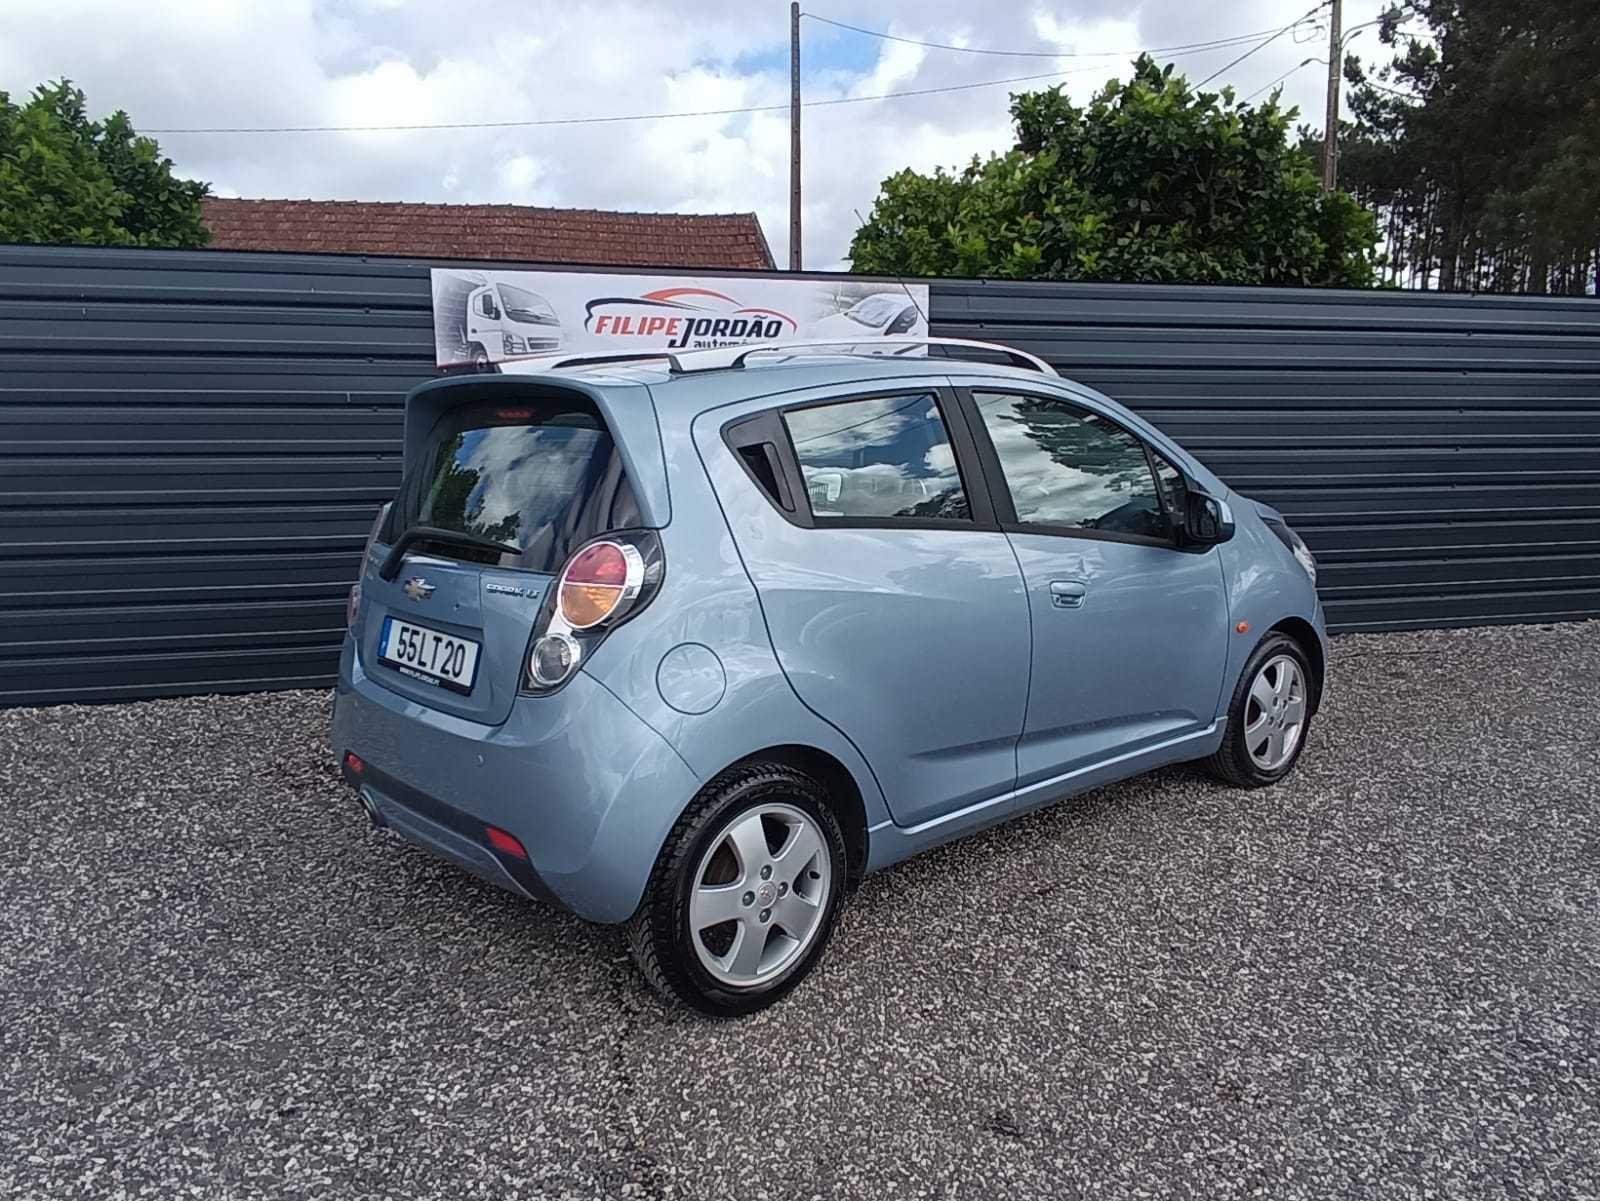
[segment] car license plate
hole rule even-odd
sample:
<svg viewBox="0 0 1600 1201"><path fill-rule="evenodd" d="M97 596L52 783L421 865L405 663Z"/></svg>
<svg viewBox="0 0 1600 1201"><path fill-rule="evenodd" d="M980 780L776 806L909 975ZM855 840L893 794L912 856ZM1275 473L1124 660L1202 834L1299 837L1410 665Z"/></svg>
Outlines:
<svg viewBox="0 0 1600 1201"><path fill-rule="evenodd" d="M470 693L474 683L480 647L476 641L447 634L387 616L380 632L378 658L404 674L420 681L464 694Z"/></svg>

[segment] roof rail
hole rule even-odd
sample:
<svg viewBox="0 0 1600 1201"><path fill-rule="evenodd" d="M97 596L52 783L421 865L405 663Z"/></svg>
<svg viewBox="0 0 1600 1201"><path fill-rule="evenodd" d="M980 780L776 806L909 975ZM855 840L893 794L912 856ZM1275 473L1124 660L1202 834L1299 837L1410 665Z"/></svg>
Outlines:
<svg viewBox="0 0 1600 1201"><path fill-rule="evenodd" d="M708 349L639 351L627 350L563 354L559 352L497 364L501 371L512 373L537 373L565 368L617 363L665 361L673 374L690 374L700 371L744 368L752 355L781 355L831 351L837 354L854 354L880 357L885 353L901 355L913 349L930 347L974 349L1005 356L1010 365L1056 376L1054 368L1038 357L1012 347L976 340L942 337L878 336L860 339L806 339L742 344Z"/></svg>
<svg viewBox="0 0 1600 1201"><path fill-rule="evenodd" d="M782 354L795 349L804 350L826 348L867 348L867 354L876 355L877 349L895 346L903 348L899 353L911 348L932 346L977 349L1006 356L1012 366L1034 370L1044 374L1056 375L1055 369L1039 357L1012 347L977 340L927 336L880 336L861 340L847 339L799 340L758 344L744 347L725 348L737 352L726 365L737 368L745 367L745 361L751 354ZM861 353L857 350L846 353Z"/></svg>

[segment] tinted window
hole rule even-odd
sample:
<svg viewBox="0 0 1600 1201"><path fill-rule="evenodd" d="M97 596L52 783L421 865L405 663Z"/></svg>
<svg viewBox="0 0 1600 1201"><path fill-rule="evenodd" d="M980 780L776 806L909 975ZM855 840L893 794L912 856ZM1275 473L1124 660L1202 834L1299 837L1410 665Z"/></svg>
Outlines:
<svg viewBox="0 0 1600 1201"><path fill-rule="evenodd" d="M1169 533L1142 442L1109 420L1057 401L1019 395L978 393L974 397L998 455L1020 522L1165 538Z"/></svg>
<svg viewBox="0 0 1600 1201"><path fill-rule="evenodd" d="M784 417L793 442L813 514L818 518L913 519L971 519L970 507L959 476L950 442L936 400L929 394L849 401L787 412Z"/></svg>
<svg viewBox="0 0 1600 1201"><path fill-rule="evenodd" d="M469 533L520 548L518 556L486 557L502 565L555 572L574 546L602 532L639 525L637 505L608 432L595 411L542 404L471 404L451 411L437 426L418 465L408 473L390 519L389 540L413 524ZM451 544L425 545L427 552L453 558L484 558Z"/></svg>

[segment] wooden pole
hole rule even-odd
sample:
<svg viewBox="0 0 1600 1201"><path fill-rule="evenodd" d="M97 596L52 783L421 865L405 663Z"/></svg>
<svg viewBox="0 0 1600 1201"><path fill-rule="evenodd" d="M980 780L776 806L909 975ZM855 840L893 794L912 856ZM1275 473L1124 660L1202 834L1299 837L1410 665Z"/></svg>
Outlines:
<svg viewBox="0 0 1600 1201"><path fill-rule="evenodd" d="M802 269L801 168L801 96L800 73L800 8L798 0L791 2L791 109L790 114L791 134L789 250L789 265L791 270L798 271Z"/></svg>

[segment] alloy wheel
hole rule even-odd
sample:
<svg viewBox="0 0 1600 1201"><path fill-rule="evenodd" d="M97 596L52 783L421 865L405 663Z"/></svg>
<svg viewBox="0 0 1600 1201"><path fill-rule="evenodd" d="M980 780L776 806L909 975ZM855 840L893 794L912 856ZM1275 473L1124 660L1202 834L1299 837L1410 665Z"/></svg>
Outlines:
<svg viewBox="0 0 1600 1201"><path fill-rule="evenodd" d="M1268 659L1258 672L1249 690L1244 727L1245 746L1252 761L1258 769L1267 772L1279 771L1293 756L1303 733L1307 709L1307 693L1304 675L1298 663L1290 656L1281 654Z"/></svg>
<svg viewBox="0 0 1600 1201"><path fill-rule="evenodd" d="M826 913L832 882L832 864L826 839L814 819L799 808L784 803L766 803L736 814L715 836L696 867L688 908L691 939L700 965L720 983L733 988L753 988L773 980L802 955L816 935Z"/></svg>

